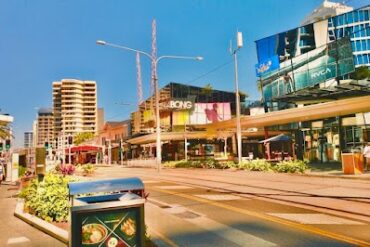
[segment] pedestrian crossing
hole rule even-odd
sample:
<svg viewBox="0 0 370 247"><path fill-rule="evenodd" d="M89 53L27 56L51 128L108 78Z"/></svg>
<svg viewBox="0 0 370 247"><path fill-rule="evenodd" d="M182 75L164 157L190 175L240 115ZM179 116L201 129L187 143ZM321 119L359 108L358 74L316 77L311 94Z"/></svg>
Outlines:
<svg viewBox="0 0 370 247"><path fill-rule="evenodd" d="M216 190L207 188L162 181L162 184L157 184L149 185L149 189L152 189L158 193L155 198L149 198L148 201L159 208L158 213L165 215L166 220L166 224L171 224L175 218L177 223L187 225L186 229L194 229L190 232L208 232L214 239L221 238L230 243L230 246L246 246L245 243L249 246L279 246L281 241L271 236L267 238L261 234L242 229L240 226L249 227L251 223L256 221L250 219L245 222L241 219L246 215L286 225L312 233L313 232L319 235L355 244L357 240L349 237L344 234L344 229L349 226L358 227L356 226L368 227L367 223L360 220L350 219L340 215L336 216L323 212L319 212L309 209L300 208L299 206L282 206L282 204L269 202L270 206L264 206L265 201L247 194L244 195L231 193L225 190ZM221 209L230 209L230 213L242 213L241 218L233 216L227 217L226 211L216 212ZM340 234L332 233L329 229L333 229L334 225ZM254 203L262 206L253 207ZM291 243L297 243L301 240L296 240ZM225 213L225 217L217 217ZM173 226L168 226L169 229L173 229ZM270 205L275 203L275 207ZM162 197L163 192L166 196Z"/></svg>

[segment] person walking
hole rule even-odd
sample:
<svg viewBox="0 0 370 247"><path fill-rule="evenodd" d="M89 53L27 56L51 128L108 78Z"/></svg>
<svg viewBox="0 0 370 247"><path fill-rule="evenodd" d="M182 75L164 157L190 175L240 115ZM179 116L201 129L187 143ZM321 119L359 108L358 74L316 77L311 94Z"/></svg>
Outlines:
<svg viewBox="0 0 370 247"><path fill-rule="evenodd" d="M364 170L366 171L368 168L368 164L370 160L370 142L368 142L364 148L363 152L364 158Z"/></svg>
<svg viewBox="0 0 370 247"><path fill-rule="evenodd" d="M2 161L0 159L0 187L2 182L4 179L5 181L5 168Z"/></svg>

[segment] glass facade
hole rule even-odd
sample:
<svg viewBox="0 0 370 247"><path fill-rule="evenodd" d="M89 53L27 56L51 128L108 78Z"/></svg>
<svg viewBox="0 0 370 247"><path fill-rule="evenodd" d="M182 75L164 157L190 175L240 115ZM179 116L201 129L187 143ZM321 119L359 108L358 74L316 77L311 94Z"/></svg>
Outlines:
<svg viewBox="0 0 370 247"><path fill-rule="evenodd" d="M341 78L347 78L349 74L353 72L355 67L367 66L370 67L370 5L365 7L320 21L267 37L256 42L258 61L256 67L258 76L262 85L264 98L267 101L277 97L294 93L302 89L315 86L321 83L332 79ZM343 41L348 40L348 45Z"/></svg>
<svg viewBox="0 0 370 247"><path fill-rule="evenodd" d="M345 37L350 37L351 40L355 66L357 67L364 66L370 66L370 7L366 5L366 7L349 12L344 14L329 18L328 21L328 27L329 37L331 41Z"/></svg>

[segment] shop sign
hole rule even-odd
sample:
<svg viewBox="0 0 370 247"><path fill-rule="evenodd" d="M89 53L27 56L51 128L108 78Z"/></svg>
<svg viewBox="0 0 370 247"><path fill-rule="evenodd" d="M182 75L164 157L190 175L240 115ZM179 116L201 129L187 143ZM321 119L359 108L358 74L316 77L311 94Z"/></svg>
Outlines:
<svg viewBox="0 0 370 247"><path fill-rule="evenodd" d="M173 99L169 101L166 107L167 109L176 110L189 110L187 111L194 109L194 101L190 99Z"/></svg>

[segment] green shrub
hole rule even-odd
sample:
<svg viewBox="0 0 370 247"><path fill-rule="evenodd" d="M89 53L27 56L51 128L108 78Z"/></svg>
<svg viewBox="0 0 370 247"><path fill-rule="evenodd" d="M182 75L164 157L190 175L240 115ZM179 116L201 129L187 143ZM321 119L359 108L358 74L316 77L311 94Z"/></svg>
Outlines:
<svg viewBox="0 0 370 247"><path fill-rule="evenodd" d="M233 161L222 161L220 162L219 163L220 167L218 168L225 169L236 168L238 167L236 163Z"/></svg>
<svg viewBox="0 0 370 247"><path fill-rule="evenodd" d="M180 161L175 164L175 167L178 168L202 168L202 164L198 161L188 161L182 160L184 161Z"/></svg>
<svg viewBox="0 0 370 247"><path fill-rule="evenodd" d="M254 159L256 160L244 161L239 165L240 170L241 169L244 169L252 171L270 171L271 169L271 163L267 161L264 159Z"/></svg>
<svg viewBox="0 0 370 247"><path fill-rule="evenodd" d="M67 221L69 212L70 205L68 199L68 192L67 183L75 180L69 177L56 174L49 173L44 176L43 181L39 182L38 179L32 179L29 185L22 189L19 196L25 199L25 209L39 217L49 222L53 221L60 222Z"/></svg>
<svg viewBox="0 0 370 247"><path fill-rule="evenodd" d="M305 161L297 160L294 160L290 161L281 161L273 166L273 170L277 171L275 172L288 173L304 173L308 168L307 164Z"/></svg>
<svg viewBox="0 0 370 247"><path fill-rule="evenodd" d="M82 169L84 173L88 174L92 174L94 173L96 169L95 165L89 163L87 164L82 165Z"/></svg>
<svg viewBox="0 0 370 247"><path fill-rule="evenodd" d="M19 165L18 170L19 177L21 177L26 173L27 169L26 167Z"/></svg>

